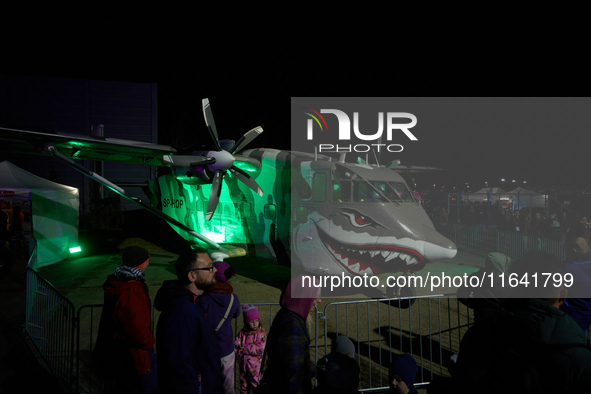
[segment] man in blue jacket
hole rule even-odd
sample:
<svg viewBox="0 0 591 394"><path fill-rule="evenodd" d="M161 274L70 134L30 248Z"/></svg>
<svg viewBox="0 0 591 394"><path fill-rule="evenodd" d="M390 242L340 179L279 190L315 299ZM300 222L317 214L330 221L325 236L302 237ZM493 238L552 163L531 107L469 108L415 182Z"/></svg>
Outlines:
<svg viewBox="0 0 591 394"><path fill-rule="evenodd" d="M212 328L206 316L201 297L205 290L216 283L215 276L216 270L205 249L197 248L182 253L175 264L178 280L164 282L157 294L154 302L156 309L162 312L157 325L156 338L158 365L158 375L161 392L168 393L220 393L222 380L220 355L217 349Z"/></svg>

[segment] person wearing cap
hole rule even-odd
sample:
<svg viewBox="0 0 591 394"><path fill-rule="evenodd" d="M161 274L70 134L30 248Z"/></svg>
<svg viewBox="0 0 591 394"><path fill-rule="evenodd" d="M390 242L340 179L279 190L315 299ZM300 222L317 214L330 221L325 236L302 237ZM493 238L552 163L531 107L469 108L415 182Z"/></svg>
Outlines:
<svg viewBox="0 0 591 394"><path fill-rule="evenodd" d="M358 392L360 373L360 368L358 364L355 360L355 347L352 341L347 337L339 334L332 343L332 348L330 353L319 360L317 364L318 374L318 385L313 392L315 394L328 394L337 393L341 394L354 393Z"/></svg>
<svg viewBox="0 0 591 394"><path fill-rule="evenodd" d="M235 362L234 335L232 327L232 319L240 317L240 302L237 295L233 291L233 287L228 281L236 272L236 268L231 266L223 261L215 261L213 264L217 271L215 277L217 283L206 290L202 296L203 302L207 317L214 332L215 341L220 355L221 355L223 389L222 393L227 394L234 394L235 390L235 377L234 368Z"/></svg>
<svg viewBox="0 0 591 394"><path fill-rule="evenodd" d="M161 392L168 394L185 393L218 394L222 391L222 372L221 357L217 347L212 327L207 318L203 304L203 295L206 290L216 284L215 276L217 271L205 248L194 248L181 253L175 263L176 280L166 280L158 291L154 301L154 307L161 312L156 329L156 348L158 360L158 378Z"/></svg>
<svg viewBox="0 0 591 394"><path fill-rule="evenodd" d="M415 377L418 371L418 367L416 362L412 356L408 354L401 354L396 356L395 356L389 368L389 394L412 394L417 392L414 386Z"/></svg>
<svg viewBox="0 0 591 394"><path fill-rule="evenodd" d="M104 293L104 305L101 316L95 350L95 359L104 372L105 393L158 393L158 387L156 358L154 352L155 338L150 328L151 322L151 302L147 286L145 282L145 273L149 263L150 255L146 249L136 246L130 246L125 249L122 255L122 265L116 268L115 273L108 276L103 285Z"/></svg>

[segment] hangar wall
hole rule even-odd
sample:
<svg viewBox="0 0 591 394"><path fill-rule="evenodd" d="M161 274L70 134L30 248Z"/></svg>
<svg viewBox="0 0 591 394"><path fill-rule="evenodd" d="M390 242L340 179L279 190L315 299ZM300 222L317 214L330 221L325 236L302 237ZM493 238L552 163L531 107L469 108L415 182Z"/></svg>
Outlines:
<svg viewBox="0 0 591 394"><path fill-rule="evenodd" d="M34 77L11 75L0 75L0 124L13 127L44 129L86 135L90 135L93 125L104 125L104 137L126 139L153 143L157 143L157 85L150 83L134 83L79 79ZM88 212L90 205L90 190L99 185L78 172L52 158L41 155L15 155L0 151L0 161L8 160L29 172L49 180L78 188L80 192L80 213ZM103 176L115 183L145 183L156 176L156 169L151 166L134 165L119 163L105 162ZM126 187L126 191L146 201L149 201L140 188ZM132 210L139 209L137 205L122 199L123 209ZM99 173L91 161L83 160L81 164Z"/></svg>

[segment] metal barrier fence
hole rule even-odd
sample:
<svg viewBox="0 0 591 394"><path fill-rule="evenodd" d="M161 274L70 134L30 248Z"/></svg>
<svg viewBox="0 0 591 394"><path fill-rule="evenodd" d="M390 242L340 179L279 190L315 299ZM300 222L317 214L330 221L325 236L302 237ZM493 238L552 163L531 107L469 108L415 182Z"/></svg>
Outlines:
<svg viewBox="0 0 591 394"><path fill-rule="evenodd" d="M453 224L444 224L436 223L435 227L437 231L455 243L458 249L464 250L477 253L499 252L507 255L513 259L517 259L529 251L541 251L549 253L557 257L562 261L565 260L564 243L543 237L528 235L517 232L502 231L495 228L483 226L472 226Z"/></svg>
<svg viewBox="0 0 591 394"><path fill-rule="evenodd" d="M440 297L418 298L409 309L400 309L395 307L391 300L367 300L332 302L316 310L315 318L311 322L311 359L315 363L331 351L330 343L338 335L347 335L356 346L357 358L361 371L360 389L364 391L387 390L388 367L394 353L409 353L414 357L420 367L417 376L418 385L424 385L431 381L434 375L448 376L446 365L451 355L458 352L461 339L472 321L471 311L454 298ZM83 305L78 311L78 325L76 347L77 351L76 372L76 393L101 393L102 381L92 361L92 353L96 339L102 305ZM278 303L250 303L258 308L261 316L261 323L268 333L274 317L280 308ZM233 321L235 336L242 328L242 318ZM239 387L239 371L235 367L236 387ZM154 310L153 321L157 320L159 312Z"/></svg>
<svg viewBox="0 0 591 394"><path fill-rule="evenodd" d="M409 309L399 309L391 303L400 299L347 301L329 303L324 308L321 319L324 323L323 338L316 337L318 341L323 342L323 354L329 353L328 340L340 335L344 335L351 339L356 347L356 359L361 369L360 390L365 391L384 390L388 389L388 368L394 354L407 353L413 356L419 367L416 381L418 386L429 384L435 375L448 376L447 366L451 356L459 351L459 345L464 334L473 321L472 310L460 303L457 299L446 296L417 298Z"/></svg>
<svg viewBox="0 0 591 394"><path fill-rule="evenodd" d="M66 390L72 390L74 379L74 333L74 305L48 282L31 268L27 268L26 275L26 301L25 330L38 350L50 369Z"/></svg>
<svg viewBox="0 0 591 394"><path fill-rule="evenodd" d="M98 332L98 328L103 304L93 304L91 305L85 305L79 308L77 314L77 328L76 353L78 356L76 362L76 380L75 385L77 393L102 393L103 382L100 373L94 364L92 355ZM261 324L268 332L273 319L280 308L278 303L248 303L258 308L261 316ZM234 328L235 337L242 328L241 324L242 318L234 319L233 324ZM154 332L155 323L159 317L160 313L152 307L152 332ZM238 388L238 368L235 368L236 372L236 385Z"/></svg>

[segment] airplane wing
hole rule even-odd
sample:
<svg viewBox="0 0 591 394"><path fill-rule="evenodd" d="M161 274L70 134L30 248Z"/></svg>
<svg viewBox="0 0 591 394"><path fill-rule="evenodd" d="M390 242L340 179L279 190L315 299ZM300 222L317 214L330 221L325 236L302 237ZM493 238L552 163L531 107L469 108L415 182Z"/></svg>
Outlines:
<svg viewBox="0 0 591 394"><path fill-rule="evenodd" d="M64 156L75 159L83 159L163 166L178 165L187 165L185 157L177 154L177 150L170 146L135 141L75 134L70 134L53 131L37 131L4 127L0 126L0 149L16 153L30 154L35 153L43 154L44 147L51 144ZM196 164L196 157L191 157L191 164ZM206 159L207 163L212 163L213 159ZM177 165L177 161L182 162Z"/></svg>
<svg viewBox="0 0 591 394"><path fill-rule="evenodd" d="M442 169L434 167L424 166L402 165L399 160L393 160L389 166L387 167L389 168L396 171L401 172L420 172L425 171L442 170Z"/></svg>
<svg viewBox="0 0 591 394"><path fill-rule="evenodd" d="M187 232L195 237L205 244L208 248L222 253L230 257L246 256L246 251L240 247L232 245L220 245L206 237L198 233L189 227L159 210L144 202L140 199L128 193L122 188L110 182L110 181L78 164L73 160L60 153L53 145L49 144L44 150L44 154L50 155L58 160L80 172L84 175L104 185L120 196L130 201L135 203L159 217Z"/></svg>

